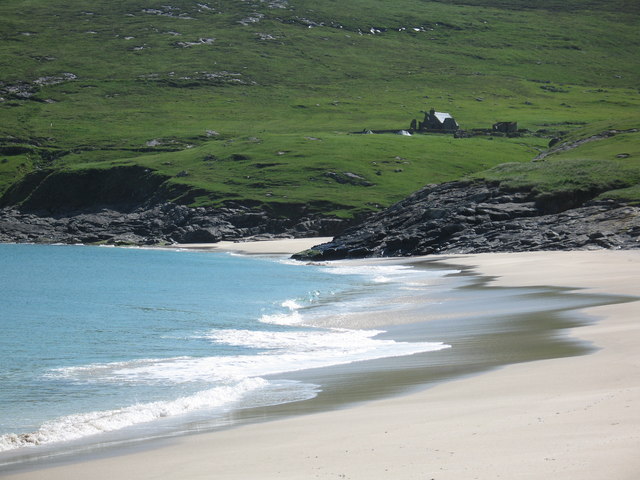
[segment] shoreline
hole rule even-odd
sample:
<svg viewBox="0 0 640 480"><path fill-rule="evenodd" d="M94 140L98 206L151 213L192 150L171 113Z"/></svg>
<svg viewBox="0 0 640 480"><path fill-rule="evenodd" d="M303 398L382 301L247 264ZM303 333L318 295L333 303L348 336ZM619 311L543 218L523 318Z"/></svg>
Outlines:
<svg viewBox="0 0 640 480"><path fill-rule="evenodd" d="M637 351L640 329L634 318L640 304L635 301L587 308L584 312L599 321L572 331L571 335L594 344L598 351L587 355L514 364L484 373L447 382L416 393L373 401L343 409L239 426L229 430L186 436L166 442L156 448L115 456L10 474L4 478L24 479L124 478L261 478L438 478L531 478L632 479L640 472L640 460L636 459L640 441L639 387L634 381L640 372L640 355ZM640 295L637 272L640 265L640 251L595 251L464 255L402 259L398 262L425 260L465 266L489 278L492 285L515 287L548 285L572 288L588 294ZM261 251L257 254L290 254L281 243L277 252ZM315 244L319 239L304 239Z"/></svg>
<svg viewBox="0 0 640 480"><path fill-rule="evenodd" d="M308 249L318 244L330 241L332 237L313 237L309 238L297 238L273 240L237 242L229 241L223 241L215 243L204 243L176 244L168 246L168 248L203 251L215 251L251 255L266 255L270 256L285 255L291 255Z"/></svg>

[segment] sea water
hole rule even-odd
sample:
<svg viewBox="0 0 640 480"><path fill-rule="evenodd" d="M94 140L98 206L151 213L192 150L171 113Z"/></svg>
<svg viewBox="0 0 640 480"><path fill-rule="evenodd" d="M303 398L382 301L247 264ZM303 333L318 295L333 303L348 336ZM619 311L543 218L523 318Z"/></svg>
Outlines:
<svg viewBox="0 0 640 480"><path fill-rule="evenodd" d="M0 452L12 452L71 444L167 434L212 425L240 409L312 399L322 389L322 385L287 379L287 372L437 351L449 346L439 341L397 341L384 336L380 330L314 327L314 318L338 317L347 311L370 310L386 296L394 296L394 285L405 285L408 276L425 275L445 276L450 271L422 272L403 266L368 266L332 267L288 261L281 257L263 258L206 252L77 246L0 245Z"/></svg>

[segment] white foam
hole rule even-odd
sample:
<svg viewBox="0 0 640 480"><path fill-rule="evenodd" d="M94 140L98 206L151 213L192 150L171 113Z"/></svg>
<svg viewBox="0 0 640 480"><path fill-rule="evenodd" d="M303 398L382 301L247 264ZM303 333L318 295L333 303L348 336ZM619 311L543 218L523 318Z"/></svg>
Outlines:
<svg viewBox="0 0 640 480"><path fill-rule="evenodd" d="M379 276L385 276L404 275L408 273L412 273L416 271L413 267L404 265L359 265L339 264L335 266L331 265L323 268L322 270L329 273L340 275L347 275L370 276L374 277Z"/></svg>
<svg viewBox="0 0 640 480"><path fill-rule="evenodd" d="M280 350L291 352L301 352L310 351L317 352L322 349L328 349L339 347L346 351L350 349L359 349L366 345L368 347L380 343L397 343L389 340L373 340L372 337L384 332L377 330L346 330L348 329L273 331L257 331L233 329L215 330L209 333L206 337L219 344L253 347L261 349Z"/></svg>
<svg viewBox="0 0 640 480"><path fill-rule="evenodd" d="M217 344L263 350L257 354L220 356L199 358L179 357L167 359L146 359L66 368L54 371L50 374L76 381L161 383L172 384L201 381L221 385L173 400L137 404L117 409L69 415L43 424L37 431L23 434L7 434L0 436L0 451L53 442L66 441L117 430L139 424L210 408L223 407L239 400L250 392L268 388L268 382L262 376L299 370L331 366L387 357L401 356L442 349L450 347L440 342L402 342L379 338L380 330L319 329L272 331L256 331L237 329L221 329L208 332L200 337ZM318 390L308 389L302 392L288 391L274 396L268 401L278 403L313 397Z"/></svg>
<svg viewBox="0 0 640 480"><path fill-rule="evenodd" d="M320 329L272 331L257 331L238 329L221 329L208 332L199 336L216 344L253 349L251 353L202 357L179 357L167 359L150 359L100 365L67 368L53 373L73 381L100 382L177 385L195 382L220 383L236 382L249 378L381 358L401 356L443 349L450 347L442 342L401 342L377 337L382 331L374 330Z"/></svg>
<svg viewBox="0 0 640 480"><path fill-rule="evenodd" d="M426 292L444 276L459 272L459 270L432 270L418 269L410 265L400 265L396 264L384 265L369 264L367 265L345 262L322 267L323 271L331 274L358 277L365 277L369 280L363 283L360 279L350 288L335 292L309 292L308 298L286 300L279 305L288 311L265 314L258 320L263 323L288 326L342 325L333 321L327 323L327 319L344 318L347 327L349 314L358 314L377 313L400 308L393 298L399 293L409 289ZM422 299L422 303L428 303L428 299Z"/></svg>
<svg viewBox="0 0 640 480"><path fill-rule="evenodd" d="M381 358L401 356L449 348L449 346L441 342L400 342L390 339L376 338L383 332L379 330L317 329L289 331L257 331L231 329L212 331L205 337L218 344L257 348L264 350L258 355L243 357L235 357L231 363L224 366L217 362L215 367L230 374L239 374L238 368L244 370L242 374L258 375L262 376L312 368L325 367Z"/></svg>
<svg viewBox="0 0 640 480"><path fill-rule="evenodd" d="M431 270L417 269L410 265L362 265L343 263L323 267L322 271L339 275L349 275L368 276L377 281L383 282L396 281L403 281L420 277L441 277L452 274L460 273L460 270L449 269L445 270Z"/></svg>
<svg viewBox="0 0 640 480"><path fill-rule="evenodd" d="M336 330L328 334L319 331L299 332L259 332L243 330L212 331L207 338L219 344L260 348L266 351L259 355L240 355L198 358L179 357L167 360L152 360L70 369L63 373L68 377L82 379L100 372L101 381L154 383L159 382L171 384L196 381L223 382L227 384L173 400L137 404L117 409L69 415L43 424L37 431L23 434L7 434L0 436L0 452L20 448L55 442L74 440L205 409L229 406L251 392L263 389L269 384L258 375L276 374L298 370L333 366L378 358L400 356L449 348L444 343L411 343L373 338L378 331ZM318 389L309 389L299 392L294 389L281 392L275 396L265 392L265 404L281 403L312 398Z"/></svg>
<svg viewBox="0 0 640 480"><path fill-rule="evenodd" d="M138 404L118 409L103 411L97 411L66 416L45 423L35 432L20 434L7 434L0 436L0 452L28 446L34 446L47 443L73 440L89 436L113 431L139 424L153 421L161 418L185 414L198 410L219 407L237 401L249 392L263 388L269 383L265 380L260 378L248 378L234 385L221 386L169 401Z"/></svg>
<svg viewBox="0 0 640 480"><path fill-rule="evenodd" d="M223 407L237 401L250 392L269 387L263 376L383 358L402 356L444 349L450 346L440 342L402 342L381 338L379 330L368 330L283 328L277 331L269 330L218 329L209 331L197 336L217 345L246 348L254 351L241 354L196 357L150 358L100 364L83 365L52 370L48 376L84 383L143 384L158 384L170 386L195 382L186 388L201 385L219 385L213 388L204 387L200 392L168 401L142 403L117 409L69 415L43 424L37 431L24 434L7 434L0 436L0 451L38 444L76 439L100 433L113 431L143 423L209 408ZM322 268L332 274L368 276L374 284L396 282L406 285L417 275L443 276L455 271L427 272L402 265L341 265ZM323 303L320 292L310 292L308 298L286 300L280 304L284 312L262 315L260 322L286 326L301 325L314 319L314 304ZM371 298L351 298L348 293L342 300L328 309L320 308L318 314L339 314L362 308L370 310L373 306ZM292 401L292 391L282 391L282 401ZM315 395L315 390L302 394L306 398Z"/></svg>
<svg viewBox="0 0 640 480"><path fill-rule="evenodd" d="M287 308L292 311L298 310L298 309L302 308L302 305L295 300L291 299L283 302L282 302L281 306L285 308Z"/></svg>
<svg viewBox="0 0 640 480"><path fill-rule="evenodd" d="M132 378L123 378L120 372L134 368L143 368L165 362L172 362L189 359L191 357L174 357L163 359L152 358L97 364L92 364L52 369L43 376L51 378L63 378L75 381L90 383L125 382L135 380Z"/></svg>
<svg viewBox="0 0 640 480"><path fill-rule="evenodd" d="M270 314L265 314L260 318L260 322L269 324L284 325L299 325L303 323L303 317L297 310L290 313Z"/></svg>

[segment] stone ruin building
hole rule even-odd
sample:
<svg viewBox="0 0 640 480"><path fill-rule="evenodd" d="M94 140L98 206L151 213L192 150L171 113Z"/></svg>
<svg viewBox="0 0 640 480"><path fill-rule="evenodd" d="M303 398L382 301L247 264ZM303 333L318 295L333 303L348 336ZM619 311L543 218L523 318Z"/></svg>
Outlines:
<svg viewBox="0 0 640 480"><path fill-rule="evenodd" d="M436 112L433 108L429 111L425 113L424 121L418 122L414 119L411 123L410 130L415 131L427 131L450 132L454 132L459 129L459 125L449 113L441 112Z"/></svg>
<svg viewBox="0 0 640 480"><path fill-rule="evenodd" d="M494 132L509 133L515 133L518 131L518 127L517 122L498 122L492 125L492 129Z"/></svg>

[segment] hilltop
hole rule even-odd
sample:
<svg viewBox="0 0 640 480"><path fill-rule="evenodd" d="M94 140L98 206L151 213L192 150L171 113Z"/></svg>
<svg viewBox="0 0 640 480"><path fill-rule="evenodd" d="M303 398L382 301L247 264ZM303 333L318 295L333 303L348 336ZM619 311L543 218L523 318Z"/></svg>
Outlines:
<svg viewBox="0 0 640 480"><path fill-rule="evenodd" d="M230 225L211 234L212 225L200 224L214 238L284 232L294 235L301 220L316 225L305 233L333 233L396 202L425 185L469 178L483 178L509 185L541 186L544 191L588 191L591 198L640 202L639 80L640 7L624 0L508 1L468 0L439 1L399 0L356 0L348 2L292 0L193 1L175 0L168 2L88 0L50 1L4 0L0 12L0 206L21 208L8 216L29 223L26 214L70 219L79 213L149 211L162 205L193 207L183 218L217 215ZM500 135L386 134L362 135L353 132L403 130L430 108L451 113L463 130L488 129L497 121L518 121L520 136ZM130 241L166 241L177 237L163 231L155 235L129 236ZM274 220L278 227L247 225L246 215L263 223ZM46 241L48 234L26 233L22 240ZM94 241L111 241L108 231Z"/></svg>

